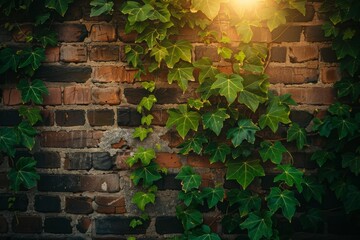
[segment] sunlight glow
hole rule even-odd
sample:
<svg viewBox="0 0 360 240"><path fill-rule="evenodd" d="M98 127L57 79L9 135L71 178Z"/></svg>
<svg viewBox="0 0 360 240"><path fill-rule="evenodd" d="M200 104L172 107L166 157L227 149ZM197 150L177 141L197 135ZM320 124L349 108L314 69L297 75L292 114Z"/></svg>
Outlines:
<svg viewBox="0 0 360 240"><path fill-rule="evenodd" d="M234 0L237 2L237 6L245 8L251 8L256 6L261 0Z"/></svg>

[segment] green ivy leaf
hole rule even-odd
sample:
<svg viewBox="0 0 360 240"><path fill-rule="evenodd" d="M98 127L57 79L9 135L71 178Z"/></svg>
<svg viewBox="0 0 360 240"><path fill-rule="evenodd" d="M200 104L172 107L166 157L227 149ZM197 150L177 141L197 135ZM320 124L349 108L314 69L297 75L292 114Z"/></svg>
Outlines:
<svg viewBox="0 0 360 240"><path fill-rule="evenodd" d="M205 136L201 134L197 134L197 135L193 137L186 140L186 141L179 145L179 147L182 149L178 152L181 154L187 155L190 151L192 151L200 155L202 151L203 145L204 144L208 142L208 140Z"/></svg>
<svg viewBox="0 0 360 240"><path fill-rule="evenodd" d="M155 10L154 9L152 5L148 4L148 3L143 5L140 3L133 1L126 1L122 7L120 11L124 14L130 15L127 18L130 24L133 25L137 22L142 22L148 19L151 15L151 11Z"/></svg>
<svg viewBox="0 0 360 240"><path fill-rule="evenodd" d="M340 140L348 136L352 136L358 129L358 125L355 120L351 118L347 118L347 119L337 117L333 117L332 120L333 127L337 129L338 130L339 140Z"/></svg>
<svg viewBox="0 0 360 240"><path fill-rule="evenodd" d="M266 113L261 115L259 120L259 124L261 128L265 128L267 126L274 132L276 132L278 128L279 123L282 123L287 124L292 122L289 118L290 111L288 107L287 106L280 103L278 97L274 97L270 102L267 108Z"/></svg>
<svg viewBox="0 0 360 240"><path fill-rule="evenodd" d="M44 13L36 16L35 22L35 26L41 25L45 23L46 21L50 19L50 13L48 12L46 13Z"/></svg>
<svg viewBox="0 0 360 240"><path fill-rule="evenodd" d="M267 21L267 25L270 31L272 31L281 25L282 25L286 24L286 20L287 12L284 10L279 10L272 13L270 20L269 18Z"/></svg>
<svg viewBox="0 0 360 240"><path fill-rule="evenodd" d="M165 39L167 33L167 29L163 27L162 28L154 27L148 27L140 34L139 35L135 41L136 43L140 43L144 41L146 42L149 49L151 49L156 45L158 44L158 40L164 40L164 37Z"/></svg>
<svg viewBox="0 0 360 240"><path fill-rule="evenodd" d="M261 147L259 151L259 153L264 162L267 160L272 160L270 161L276 164L280 164L282 160L282 154L288 152L286 148L284 147L280 141L276 141L273 143L269 141L262 141L260 145Z"/></svg>
<svg viewBox="0 0 360 240"><path fill-rule="evenodd" d="M201 176L195 173L195 171L189 166L183 166L180 171L175 178L181 180L182 189L185 193L193 189L197 189L200 186L201 182Z"/></svg>
<svg viewBox="0 0 360 240"><path fill-rule="evenodd" d="M243 141L244 140L245 140L250 143L254 144L255 140L255 135L256 133L259 129L259 127L254 124L250 119L242 119L238 121L238 127L232 128L228 130L227 135L227 139L231 139L232 142L235 147L239 146Z"/></svg>
<svg viewBox="0 0 360 240"><path fill-rule="evenodd" d="M45 0L45 6L50 9L54 9L57 13L58 12L63 18L68 9L69 4L73 2L73 0Z"/></svg>
<svg viewBox="0 0 360 240"><path fill-rule="evenodd" d="M311 159L312 161L316 161L319 167L322 167L328 160L332 160L335 159L335 154L332 152L330 152L322 150L318 150L312 154Z"/></svg>
<svg viewBox="0 0 360 240"><path fill-rule="evenodd" d="M360 192L357 187L356 187L353 185L349 185L348 188L344 201L344 207L347 214L348 214L353 211L360 209Z"/></svg>
<svg viewBox="0 0 360 240"><path fill-rule="evenodd" d="M39 174L37 173L35 168L36 164L36 162L34 158L30 157L22 157L16 161L15 168L13 168L9 171L8 176L10 180L10 188L15 191L19 191L21 185L23 185L28 189L30 189L36 186L37 182L40 178Z"/></svg>
<svg viewBox="0 0 360 240"><path fill-rule="evenodd" d="M212 84L211 89L219 89L219 91L220 95L226 97L227 100L229 104L233 103L235 100L237 96L240 91L243 91L243 87L242 83L244 79L240 76L241 75L235 74L227 75L223 73L220 73L215 76L217 80Z"/></svg>
<svg viewBox="0 0 360 240"><path fill-rule="evenodd" d="M8 155L12 157L14 157L15 153L15 146L19 143L19 139L18 136L13 128L0 128L0 151L4 152Z"/></svg>
<svg viewBox="0 0 360 240"><path fill-rule="evenodd" d="M162 46L155 46L151 49L150 56L154 57L156 61L158 64L159 67L160 65L162 60L164 60L169 54L167 48L166 48Z"/></svg>
<svg viewBox="0 0 360 240"><path fill-rule="evenodd" d="M131 167L140 160L143 166L146 166L150 164L153 159L155 159L156 155L154 149L151 148L147 149L142 147L138 147L137 151L135 152L133 156L129 157L126 162Z"/></svg>
<svg viewBox="0 0 360 240"><path fill-rule="evenodd" d="M170 22L171 16L171 14L169 10L168 9L168 4L162 3L155 3L155 8L151 12L149 18L151 20L158 20L163 23L166 23Z"/></svg>
<svg viewBox="0 0 360 240"><path fill-rule="evenodd" d="M306 0L290 0L289 3L290 6L297 10L303 15L305 16L306 14Z"/></svg>
<svg viewBox="0 0 360 240"><path fill-rule="evenodd" d="M153 115L149 114L150 115L143 116L141 119L141 124L143 125L147 125L147 126L151 125L153 119L154 119Z"/></svg>
<svg viewBox="0 0 360 240"><path fill-rule="evenodd" d="M244 77L244 81L242 82L243 86L243 90L242 91L241 90L239 95L238 102L244 104L250 109L254 112L256 111L260 103L266 102L267 98L268 80L266 76L264 75L247 75L245 76Z"/></svg>
<svg viewBox="0 0 360 240"><path fill-rule="evenodd" d="M259 211L261 207L261 201L260 197L256 194L252 194L251 192L247 190L232 189L227 193L227 197L231 206L232 206L237 203L239 210L240 216L243 217L247 215L252 211Z"/></svg>
<svg viewBox="0 0 360 240"><path fill-rule="evenodd" d="M250 23L244 22L239 22L239 23L235 25L236 30L240 37L242 42L247 43L249 43L251 40L253 36L253 32ZM242 63L242 61L238 61L241 63Z"/></svg>
<svg viewBox="0 0 360 240"><path fill-rule="evenodd" d="M308 229L310 230L317 231L319 225L324 223L324 219L320 210L315 208L311 208L310 210L300 216L300 220L301 224L304 229Z"/></svg>
<svg viewBox="0 0 360 240"><path fill-rule="evenodd" d="M219 91L219 89L212 89L211 87L214 81L210 78L208 78L202 83L201 83L197 90L197 92L201 94L201 99L206 100L208 99L212 96L214 96L218 95Z"/></svg>
<svg viewBox="0 0 360 240"><path fill-rule="evenodd" d="M329 106L328 111L330 113L333 115L335 115L341 117L350 117L350 113L352 110L350 106L345 104L339 103L341 102L337 102Z"/></svg>
<svg viewBox="0 0 360 240"><path fill-rule="evenodd" d="M209 144L205 150L205 153L210 155L210 160L209 158L210 163L221 162L225 163L227 155L231 153L231 148L226 144L218 144L213 142Z"/></svg>
<svg viewBox="0 0 360 240"><path fill-rule="evenodd" d="M203 124L205 129L208 128L212 130L218 137L223 127L224 121L231 117L226 113L226 109L224 108L219 108L214 111L209 112L205 113L202 117Z"/></svg>
<svg viewBox="0 0 360 240"><path fill-rule="evenodd" d="M204 13L210 20L213 20L218 14L220 9L220 5L222 1L216 0L192 0L191 3L191 12L195 12L200 11Z"/></svg>
<svg viewBox="0 0 360 240"><path fill-rule="evenodd" d="M186 192L186 193L182 191L179 192L178 199L182 201L186 206L190 206L191 204L196 205L201 204L202 206L203 202L203 197L200 191L198 190L191 190L193 191Z"/></svg>
<svg viewBox="0 0 360 240"><path fill-rule="evenodd" d="M127 62L133 66L135 68L142 64L141 57L141 56L144 52L144 50L141 46L137 45L133 46L133 47L129 45L125 45L125 50L126 58Z"/></svg>
<svg viewBox="0 0 360 240"><path fill-rule="evenodd" d="M25 103L32 101L36 104L41 104L43 103L43 99L42 95L44 94L48 94L48 91L43 81L37 79L30 82L26 80L20 80L19 85L18 83L17 87L21 92L22 97L22 101Z"/></svg>
<svg viewBox="0 0 360 240"><path fill-rule="evenodd" d="M353 172L357 177L360 172L360 155L352 152L349 152L342 154L342 167L344 168L348 167L351 172Z"/></svg>
<svg viewBox="0 0 360 240"><path fill-rule="evenodd" d="M206 103L209 104L209 101L200 99L201 98L196 99L190 98L188 98L188 101L187 101L190 108L195 108L197 110L201 110L199 109L203 108Z"/></svg>
<svg viewBox="0 0 360 240"><path fill-rule="evenodd" d="M297 169L289 164L285 164L287 165L278 165L276 169L277 169L283 172L274 178L274 182L283 181L289 186L292 187L294 184L299 192L301 193L303 189L302 185L303 181L303 172Z"/></svg>
<svg viewBox="0 0 360 240"><path fill-rule="evenodd" d="M150 203L154 204L155 202L155 194L153 193L147 193L143 192L139 191L141 192L136 192L132 198L132 203L136 204L139 209L143 211L145 211L145 209L146 205Z"/></svg>
<svg viewBox="0 0 360 240"><path fill-rule="evenodd" d="M156 163L152 162L149 165L140 167L134 171L132 172L130 177L133 181L135 185L138 185L141 179L143 181L143 185L148 187L153 185L154 182L162 178L159 172L159 167Z"/></svg>
<svg viewBox="0 0 360 240"><path fill-rule="evenodd" d="M0 51L0 63L1 61L0 74L1 74L5 72L9 69L13 70L15 73L17 70L17 69L20 59L19 55L12 49L10 48L5 48Z"/></svg>
<svg viewBox="0 0 360 240"><path fill-rule="evenodd" d="M140 113L142 113L142 109L143 107L149 111L152 109L154 103L155 104L157 102L157 98L153 95L152 94L147 97L143 97L141 101L140 102L137 107L137 111Z"/></svg>
<svg viewBox="0 0 360 240"><path fill-rule="evenodd" d="M332 24L328 22L327 22L322 25L322 30L323 28L325 37L329 37L333 36L336 37L339 33L339 29L337 28Z"/></svg>
<svg viewBox="0 0 360 240"><path fill-rule="evenodd" d="M292 124L288 130L287 133L287 142L296 141L296 144L298 149L302 149L307 143L307 135L305 129L301 128L297 123L292 123Z"/></svg>
<svg viewBox="0 0 360 240"><path fill-rule="evenodd" d="M191 44L187 41L183 40L179 40L174 43L167 41L164 42L163 45L167 50L169 54L164 59L168 67L169 68L173 68L175 64L179 62L181 58L181 60L191 63L191 52L192 48Z"/></svg>
<svg viewBox="0 0 360 240"><path fill-rule="evenodd" d="M148 82L141 82L142 87L147 90L147 91L152 92L155 90L155 83L154 81L150 81Z"/></svg>
<svg viewBox="0 0 360 240"><path fill-rule="evenodd" d="M222 58L226 59L230 59L232 56L233 52L230 48L224 47L219 47L217 50L217 52Z"/></svg>
<svg viewBox="0 0 360 240"><path fill-rule="evenodd" d="M38 108L33 108L21 106L19 109L19 115L21 116L28 121L32 125L36 124L37 122L42 120L42 117L40 113L40 109Z"/></svg>
<svg viewBox="0 0 360 240"><path fill-rule="evenodd" d="M294 193L294 192L287 190L282 191L277 187L272 187L270 191L270 193L266 198L268 205L269 209L274 213L280 208L282 209L282 213L286 219L287 218L291 223L291 220L295 213L296 207L299 203L297 199L295 198Z"/></svg>
<svg viewBox="0 0 360 240"><path fill-rule="evenodd" d="M33 147L35 143L35 136L37 133L36 129L27 121L22 121L16 128L17 132L19 135L21 144L30 150L32 150Z"/></svg>
<svg viewBox="0 0 360 240"><path fill-rule="evenodd" d="M348 185L349 183L340 179L337 180L331 183L330 188L335 194L337 199L339 199L343 200L346 195L348 189ZM324 195L324 192L323 193Z"/></svg>
<svg viewBox="0 0 360 240"><path fill-rule="evenodd" d="M143 223L143 221L139 219L132 219L129 225L131 228L136 228L134 227L141 226ZM130 236L129 238L131 238ZM128 238L127 240L129 240Z"/></svg>
<svg viewBox="0 0 360 240"><path fill-rule="evenodd" d="M35 48L34 50L32 49L28 49L20 51L20 55L21 57L20 62L18 67L21 68L28 67L26 66L31 66L33 70L35 70L39 68L41 64L41 62L45 60L45 49L43 48Z"/></svg>
<svg viewBox="0 0 360 240"><path fill-rule="evenodd" d="M114 2L110 1L109 3L107 0L92 0L90 3L91 7L92 6L90 14L90 17L94 17L99 16L103 14L111 14L113 11Z"/></svg>
<svg viewBox="0 0 360 240"><path fill-rule="evenodd" d="M213 233L207 233L195 238L194 240L221 240L221 238L217 235L219 234Z"/></svg>
<svg viewBox="0 0 360 240"><path fill-rule="evenodd" d="M314 177L309 176L305 176L304 179L303 183L304 189L302 193L306 201L308 201L308 202L313 198L320 203L322 203L322 197L325 193L325 189L324 189L323 185L322 185L316 181Z"/></svg>
<svg viewBox="0 0 360 240"><path fill-rule="evenodd" d="M176 129L181 137L184 139L190 129L197 131L197 129L199 124L200 116L198 112L190 111L189 112L186 105L180 105L179 104L178 109L172 109L168 110L169 116L166 125L167 128L171 128L172 126L176 125Z"/></svg>
<svg viewBox="0 0 360 240"><path fill-rule="evenodd" d="M264 170L262 166L261 165L259 160L248 160L244 161L234 160L229 160L226 165L227 167L226 179L229 180L235 180L244 188L242 189L246 189L249 184L253 181L255 177L261 176L265 176Z"/></svg>
<svg viewBox="0 0 360 240"><path fill-rule="evenodd" d="M360 51L359 40L358 38L354 38L350 40L335 39L333 42L333 48L335 51L338 59L342 59L346 57L346 56L350 56L356 59L359 54Z"/></svg>
<svg viewBox="0 0 360 240"><path fill-rule="evenodd" d="M185 210L179 207L178 206L176 211L177 213L177 217L180 218L180 219L185 230L186 231L194 228L199 225L203 222L203 218L201 212L197 211L199 210L191 209L187 209Z"/></svg>
<svg viewBox="0 0 360 240"><path fill-rule="evenodd" d="M193 64L196 68L200 69L198 80L199 80L199 83L203 83L205 80L205 79L209 78L213 79L219 72L219 70L214 66L212 64L211 60L208 58L203 58L197 61Z"/></svg>
<svg viewBox="0 0 360 240"><path fill-rule="evenodd" d="M212 208L217 205L217 203L223 200L224 196L224 189L222 188L204 188L202 191L203 199L204 197L207 201L208 207L211 208Z"/></svg>
<svg viewBox="0 0 360 240"><path fill-rule="evenodd" d="M272 219L271 221L272 213L267 211L263 213L250 213L248 218L242 223L241 222L240 226L242 229L246 229L248 230L248 234L251 240L259 240L263 238L264 237L269 239L273 234L272 225Z"/></svg>
<svg viewBox="0 0 360 240"><path fill-rule="evenodd" d="M342 80L338 82L334 85L337 90L338 97L342 98L350 95L353 101L355 101L359 98L360 94L360 83L350 78L343 78Z"/></svg>
<svg viewBox="0 0 360 240"><path fill-rule="evenodd" d="M153 132L153 129L151 128L145 128L140 126L140 127L135 128L135 129L132 136L134 137L132 138L139 138L141 142L142 141L146 138L147 138L148 134Z"/></svg>
<svg viewBox="0 0 360 240"><path fill-rule="evenodd" d="M179 63L181 64L177 64L177 66L169 70L168 77L168 81L171 85L174 81L177 81L180 88L185 92L188 86L188 81L195 81L195 79L193 75L194 68L191 64L187 63Z"/></svg>
<svg viewBox="0 0 360 240"><path fill-rule="evenodd" d="M58 42L57 38L57 34L54 32L50 32L46 31L48 32L44 32L40 35L36 36L36 40L41 43L44 48L46 48L48 46L56 46Z"/></svg>

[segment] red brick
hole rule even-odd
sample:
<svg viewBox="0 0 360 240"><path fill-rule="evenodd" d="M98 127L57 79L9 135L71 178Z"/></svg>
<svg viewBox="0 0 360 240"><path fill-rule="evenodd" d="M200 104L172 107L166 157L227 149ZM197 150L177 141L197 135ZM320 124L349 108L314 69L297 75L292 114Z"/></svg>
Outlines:
<svg viewBox="0 0 360 240"><path fill-rule="evenodd" d="M181 161L178 155L174 153L170 153L160 152L156 154L156 157L155 162L159 164L161 168L180 168L182 165Z"/></svg>
<svg viewBox="0 0 360 240"><path fill-rule="evenodd" d="M12 106L14 105L18 105L22 103L21 97L21 93L18 89L14 88L6 88L8 89L3 89L3 104L6 105Z"/></svg>
<svg viewBox="0 0 360 240"><path fill-rule="evenodd" d="M69 132L65 131L58 131L60 132L51 131L47 132L45 131L41 133L40 139L40 145L44 147L65 148L77 148L92 147L96 147L99 143L103 133L100 131L73 131Z"/></svg>
<svg viewBox="0 0 360 240"><path fill-rule="evenodd" d="M187 160L188 165L189 165L193 167L210 168L223 168L225 167L224 164L220 163L216 163L210 164L209 160L207 157L194 155L188 155Z"/></svg>
<svg viewBox="0 0 360 240"><path fill-rule="evenodd" d="M252 41L253 42L271 42L272 38L271 32L270 32L268 28L262 27L252 27L253 34Z"/></svg>
<svg viewBox="0 0 360 240"><path fill-rule="evenodd" d="M118 66L110 65L108 66L102 66L96 67L94 68L94 72L93 81L96 82L114 82L131 83L133 82L135 77L136 71L128 70L123 66Z"/></svg>
<svg viewBox="0 0 360 240"><path fill-rule="evenodd" d="M28 24L24 24L26 25L18 25L15 29L13 33L13 37L14 41L19 42L26 42L26 39L27 37L32 35L33 31L33 26Z"/></svg>
<svg viewBox="0 0 360 240"><path fill-rule="evenodd" d="M121 214L126 213L125 199L122 197L115 197L101 196L97 196L95 199L95 203L96 203L95 207L95 211L99 213L110 214Z"/></svg>
<svg viewBox="0 0 360 240"><path fill-rule="evenodd" d="M191 42L200 42L200 38L196 29L186 28L182 28L179 33L175 35L171 35L171 39L174 40L185 40Z"/></svg>
<svg viewBox="0 0 360 240"><path fill-rule="evenodd" d="M113 87L101 88L95 87L93 88L92 89L92 97L93 103L98 104L104 105L105 104L115 105L120 104L120 89L117 87Z"/></svg>
<svg viewBox="0 0 360 240"><path fill-rule="evenodd" d="M152 114L154 118L153 119L152 124L155 125L165 126L169 116L166 110L160 109L155 110L151 111L151 115Z"/></svg>
<svg viewBox="0 0 360 240"><path fill-rule="evenodd" d="M60 49L60 60L64 62L73 62L77 63L82 62L86 62L87 60L87 50L85 46L79 45L62 45Z"/></svg>
<svg viewBox="0 0 360 240"><path fill-rule="evenodd" d="M81 233L86 233L90 227L92 222L91 219L92 218L87 217L83 217L79 219L77 225L76 224L76 229Z"/></svg>
<svg viewBox="0 0 360 240"><path fill-rule="evenodd" d="M117 192L120 190L119 185L119 176L116 174L108 174L104 175L84 175L80 180L81 190L84 191L90 191L109 192Z"/></svg>
<svg viewBox="0 0 360 240"><path fill-rule="evenodd" d="M323 67L321 70L321 81L326 84L333 83L334 83L340 80L341 79L341 75L340 70L338 67Z"/></svg>
<svg viewBox="0 0 360 240"><path fill-rule="evenodd" d="M64 88L64 104L68 104L66 105L73 104L90 104L91 102L91 91L90 87L82 86L69 86Z"/></svg>
<svg viewBox="0 0 360 240"><path fill-rule="evenodd" d="M49 95L44 95L43 102L44 105L61 105L62 103L62 91L60 87L48 87Z"/></svg>
<svg viewBox="0 0 360 240"><path fill-rule="evenodd" d="M168 142L168 146L172 148L178 147L183 141L182 139L175 131L169 130L167 133L161 136L161 139Z"/></svg>
<svg viewBox="0 0 360 240"><path fill-rule="evenodd" d="M60 51L59 47L47 47L45 50L45 58L44 62L47 63L51 63L58 62L60 58Z"/></svg>
<svg viewBox="0 0 360 240"><path fill-rule="evenodd" d="M124 29L125 23L119 24L119 27L117 29L118 36L121 42L128 43L134 43L137 38L137 33L135 32L127 33L126 34Z"/></svg>
<svg viewBox="0 0 360 240"><path fill-rule="evenodd" d="M214 177L213 173L205 173L201 174L201 186L204 187L215 187L215 182L214 184L215 175Z"/></svg>
<svg viewBox="0 0 360 240"><path fill-rule="evenodd" d="M319 51L317 46L313 45L308 45L310 46L293 46L289 48L289 51L290 61L294 63L299 63L308 61L313 60L317 60L319 57Z"/></svg>
<svg viewBox="0 0 360 240"><path fill-rule="evenodd" d="M120 170L126 170L130 169L129 165L126 162L126 160L131 156L126 154L119 154L121 153L117 154L116 159L116 168ZM120 142L122 141L121 139Z"/></svg>
<svg viewBox="0 0 360 240"><path fill-rule="evenodd" d="M80 42L84 40L88 35L88 33L86 29L86 26L82 24L61 24L57 26L56 27L58 34L58 40L61 42Z"/></svg>
<svg viewBox="0 0 360 240"><path fill-rule="evenodd" d="M41 217L37 216L25 215L17 215L13 217L12 224L12 228L13 232L18 233L41 233L42 231L42 221Z"/></svg>
<svg viewBox="0 0 360 240"><path fill-rule="evenodd" d="M91 46L89 52L90 50L90 60L93 61L118 61L119 59L120 52L119 51L119 46L113 45L99 45L95 46Z"/></svg>
<svg viewBox="0 0 360 240"><path fill-rule="evenodd" d="M318 71L317 69L298 67L289 67L275 66L269 65L266 70L266 74L270 75L269 76L270 83L276 84L274 83L295 84L311 82L317 82L318 80Z"/></svg>
<svg viewBox="0 0 360 240"><path fill-rule="evenodd" d="M328 105L334 102L335 98L335 90L331 87L306 87L308 88L300 87L298 88L294 87L290 87L288 88L281 88L279 92L281 94L291 94L293 99L298 103L302 104L319 105Z"/></svg>
<svg viewBox="0 0 360 240"><path fill-rule="evenodd" d="M99 42L97 41L104 42L111 42L116 41L116 32L114 26L109 24L103 25L105 24L94 24L91 29L90 37L93 42Z"/></svg>
<svg viewBox="0 0 360 240"><path fill-rule="evenodd" d="M92 199L88 197L66 197L65 200L65 211L66 213L77 214L89 214L93 212L92 203Z"/></svg>

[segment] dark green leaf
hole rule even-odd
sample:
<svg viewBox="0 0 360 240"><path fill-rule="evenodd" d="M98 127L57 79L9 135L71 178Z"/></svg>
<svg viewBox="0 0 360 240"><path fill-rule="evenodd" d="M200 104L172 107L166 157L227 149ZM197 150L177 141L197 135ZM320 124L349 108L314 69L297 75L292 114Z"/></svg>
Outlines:
<svg viewBox="0 0 360 240"><path fill-rule="evenodd" d="M140 167L131 173L131 178L136 186L137 185L138 185L141 179L143 181L143 185L145 186L149 186L153 185L154 182L162 178L158 170L159 170L159 166L156 163L152 162L149 165Z"/></svg>
<svg viewBox="0 0 360 240"><path fill-rule="evenodd" d="M143 4L133 1L126 1L121 10L121 12L128 15L128 17L127 18L131 25L135 24L137 22L141 22L147 20L151 15L151 11L154 10L153 6L149 5L151 4L147 4L141 5Z"/></svg>
<svg viewBox="0 0 360 240"><path fill-rule="evenodd" d="M20 53L21 59L19 64L19 68L23 68L29 66L34 70L38 69L40 66L41 62L45 60L45 49L43 48L37 48L33 50L31 49L22 50Z"/></svg>
<svg viewBox="0 0 360 240"><path fill-rule="evenodd" d="M26 80L21 80L17 86L17 87L21 92L22 97L22 101L25 103L32 101L36 104L41 104L43 103L43 99L42 95L44 94L48 94L48 90L43 82L43 81L37 79L31 82L30 82Z"/></svg>
<svg viewBox="0 0 360 240"><path fill-rule="evenodd" d="M173 68L175 64L179 62L181 60L180 59L186 62L191 62L191 52L192 48L191 44L187 41L183 40L179 40L174 43L172 43L168 41L163 43L163 46L167 48L168 54L169 55L165 56L165 61L167 65L169 68Z"/></svg>
<svg viewBox="0 0 360 240"><path fill-rule="evenodd" d="M241 217L243 217L247 215L252 211L259 211L261 207L261 198L256 194L252 194L250 191L246 190L231 189L227 194L227 197L231 206L235 205L233 204L238 204L239 212Z"/></svg>
<svg viewBox="0 0 360 240"><path fill-rule="evenodd" d="M312 198L316 200L320 203L322 202L322 197L325 193L325 189L324 189L323 185L322 185L316 181L314 177L306 176L304 177L303 186L304 186L303 195L306 201L310 201Z"/></svg>
<svg viewBox="0 0 360 240"><path fill-rule="evenodd" d="M30 157L22 157L16 161L15 168L12 168L8 174L8 176L10 180L10 188L15 191L19 191L20 186L22 185L26 187L28 189L35 187L37 182L40 178L39 174L37 173L35 168L36 164L36 162L34 158Z"/></svg>
<svg viewBox="0 0 360 240"><path fill-rule="evenodd" d="M133 47L129 45L125 45L125 49L126 59L128 63L132 65L132 66L136 68L142 64L141 57L141 56L144 52L144 50L141 46L137 45L133 46Z"/></svg>
<svg viewBox="0 0 360 240"><path fill-rule="evenodd" d="M349 152L342 154L342 167L344 168L348 167L351 172L353 172L357 177L360 172L360 155L352 152Z"/></svg>
<svg viewBox="0 0 360 240"><path fill-rule="evenodd" d="M350 185L349 187L348 185L348 190L344 200L344 205L346 213L349 213L356 210L360 209L360 192L356 186Z"/></svg>
<svg viewBox="0 0 360 240"><path fill-rule="evenodd" d="M239 146L245 139L248 142L253 144L255 141L255 136L256 132L260 129L249 119L242 119L238 121L238 127L229 129L227 133L227 138L230 139L235 147Z"/></svg>
<svg viewBox="0 0 360 240"><path fill-rule="evenodd" d="M186 155L187 154L191 151L192 151L200 155L202 151L203 145L204 144L208 142L208 140L204 135L200 134L199 134L194 137L188 139L179 146L181 149L179 153L182 154Z"/></svg>
<svg viewBox="0 0 360 240"><path fill-rule="evenodd" d="M5 48L0 51L0 61L2 66L0 68L0 74L4 73L5 72L9 69L10 69L15 72L17 71L17 67L20 59L19 56L13 49L9 48Z"/></svg>
<svg viewBox="0 0 360 240"><path fill-rule="evenodd" d="M310 210L300 216L300 221L304 229L309 230L317 231L319 226L320 225L324 223L324 219L320 210L315 208L311 208Z"/></svg>
<svg viewBox="0 0 360 240"><path fill-rule="evenodd" d="M272 162L276 164L280 164L282 160L282 154L288 152L286 148L284 147L280 141L276 141L273 143L269 141L262 141L260 145L261 147L259 151L259 153L263 161L270 160Z"/></svg>
<svg viewBox="0 0 360 240"><path fill-rule="evenodd" d="M42 120L42 117L40 113L40 109L38 108L33 108L21 106L19 109L19 115L23 117L24 119L28 120L31 125L33 125L37 123L37 122Z"/></svg>
<svg viewBox="0 0 360 240"><path fill-rule="evenodd" d="M281 171L282 173L278 175L274 178L274 182L283 181L289 186L291 187L294 185L296 186L297 190L301 193L303 189L302 185L303 181L303 172L288 164L286 165L279 165L278 164L277 169Z"/></svg>
<svg viewBox="0 0 360 240"><path fill-rule="evenodd" d="M253 181L255 177L261 176L265 176L264 170L260 163L260 160L251 160L243 161L235 160L231 160L227 162L227 168L226 179L229 180L235 180L244 188L242 189L246 189L249 184Z"/></svg>
<svg viewBox="0 0 360 240"><path fill-rule="evenodd" d="M180 191L178 196L179 200L183 201L186 206L194 205L203 204L203 196L199 190L191 190L193 191L186 192Z"/></svg>
<svg viewBox="0 0 360 240"><path fill-rule="evenodd" d="M288 142L295 141L298 149L302 149L307 143L307 135L305 129L301 128L297 123L292 123L290 127L287 132L287 140Z"/></svg>
<svg viewBox="0 0 360 240"><path fill-rule="evenodd" d="M243 84L242 86L243 79L240 75L236 74L228 75L221 73L215 76L217 80L212 84L211 88L214 89L219 89L219 94L222 96L226 97L227 101L228 101L229 105L234 102L239 92L243 91Z"/></svg>
<svg viewBox="0 0 360 240"><path fill-rule="evenodd" d="M218 144L213 142L209 144L205 150L205 153L210 155L210 160L209 158L210 163L221 162L225 162L227 155L231 153L231 148L226 144Z"/></svg>
<svg viewBox="0 0 360 240"><path fill-rule="evenodd" d="M90 18L91 17L99 16L105 13L106 14L111 14L113 10L114 1L100 0L92 0L90 3L91 7L92 6L90 14Z"/></svg>
<svg viewBox="0 0 360 240"><path fill-rule="evenodd" d="M299 204L298 200L294 197L294 192L287 190L281 191L278 187L275 187L271 188L270 193L266 198L268 205L269 209L274 213L280 208L282 209L282 212L285 218L287 218L291 223L291 220L295 213L296 208Z"/></svg>
<svg viewBox="0 0 360 240"><path fill-rule="evenodd" d="M208 128L210 128L218 137L222 129L224 121L230 117L226 112L226 109L222 108L219 108L214 111L209 112L205 113L202 117L203 124L205 129Z"/></svg>
<svg viewBox="0 0 360 240"><path fill-rule="evenodd" d="M333 117L332 119L332 123L335 129L336 128L338 130L339 140L340 140L348 136L352 136L358 129L358 125L354 119L350 118L345 118Z"/></svg>
<svg viewBox="0 0 360 240"><path fill-rule="evenodd" d="M9 155L9 156L14 157L15 153L15 146L19 143L19 139L18 136L13 128L0 128L0 151L4 152Z"/></svg>
<svg viewBox="0 0 360 240"><path fill-rule="evenodd" d="M17 127L16 129L20 137L20 143L24 146L30 150L32 150L33 147L35 143L35 136L37 133L36 129L27 121L22 121Z"/></svg>
<svg viewBox="0 0 360 240"><path fill-rule="evenodd" d="M256 111L260 103L262 103L266 101L267 100L268 82L267 76L263 75L248 75L244 76L244 81L242 82L243 86L244 87L242 91L240 91L239 97L238 99L239 103L245 104L246 106L254 112Z"/></svg>
<svg viewBox="0 0 360 240"><path fill-rule="evenodd" d="M198 126L199 124L200 116L198 112L190 111L189 112L186 105L180 105L179 104L178 109L172 109L168 110L169 116L166 125L167 128L170 128L175 125L178 132L180 136L184 139L190 129L197 131Z"/></svg>
<svg viewBox="0 0 360 240"><path fill-rule="evenodd" d="M177 173L176 179L180 179L181 180L182 190L185 192L187 192L193 189L197 189L200 186L201 182L201 176L195 173L193 169L189 166L184 166L184 168L183 166L178 174Z"/></svg>
<svg viewBox="0 0 360 240"><path fill-rule="evenodd" d="M73 2L73 0L45 0L45 6L48 8L53 9L58 12L61 16L64 16L68 9L69 4Z"/></svg>
<svg viewBox="0 0 360 240"><path fill-rule="evenodd" d="M202 191L203 199L204 197L207 201L208 207L210 208L214 208L212 207L216 206L219 201L223 201L224 195L224 189L222 188L204 188Z"/></svg>
<svg viewBox="0 0 360 240"><path fill-rule="evenodd" d="M266 113L261 115L259 120L259 124L261 128L265 128L267 126L274 132L276 132L278 128L279 123L282 123L287 124L291 122L289 118L290 111L288 107L280 102L279 98L278 97L274 97L270 102L267 108Z"/></svg>
<svg viewBox="0 0 360 240"><path fill-rule="evenodd" d="M177 209L177 217L180 218L180 219L185 230L189 230L199 225L203 222L203 218L201 212L197 211L199 210L191 209L187 209L185 210L179 207Z"/></svg>
<svg viewBox="0 0 360 240"><path fill-rule="evenodd" d="M263 238L264 237L269 239L273 234L272 225L272 221L271 219L272 213L267 211L268 212L260 213L250 213L248 218L242 223L241 222L240 226L242 229L246 229L248 230L248 234L251 240L259 240Z"/></svg>
<svg viewBox="0 0 360 240"><path fill-rule="evenodd" d="M173 68L169 70L168 77L168 81L171 85L174 81L177 81L180 88L185 92L188 87L188 82L191 81L195 81L193 74L194 67L191 64L187 63L179 63L181 64L177 64L176 67Z"/></svg>
<svg viewBox="0 0 360 240"><path fill-rule="evenodd" d="M200 69L199 76L199 82L202 83L208 78L215 78L215 76L219 73L218 69L214 66L212 64L211 60L208 58L203 58L197 61L193 64L196 68Z"/></svg>

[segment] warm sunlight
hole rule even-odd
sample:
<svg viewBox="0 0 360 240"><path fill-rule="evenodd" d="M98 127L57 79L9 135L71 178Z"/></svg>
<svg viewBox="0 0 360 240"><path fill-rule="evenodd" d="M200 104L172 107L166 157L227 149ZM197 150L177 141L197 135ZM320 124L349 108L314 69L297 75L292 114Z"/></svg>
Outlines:
<svg viewBox="0 0 360 240"><path fill-rule="evenodd" d="M240 7L249 8L255 7L261 0L235 0L237 4L236 5Z"/></svg>

